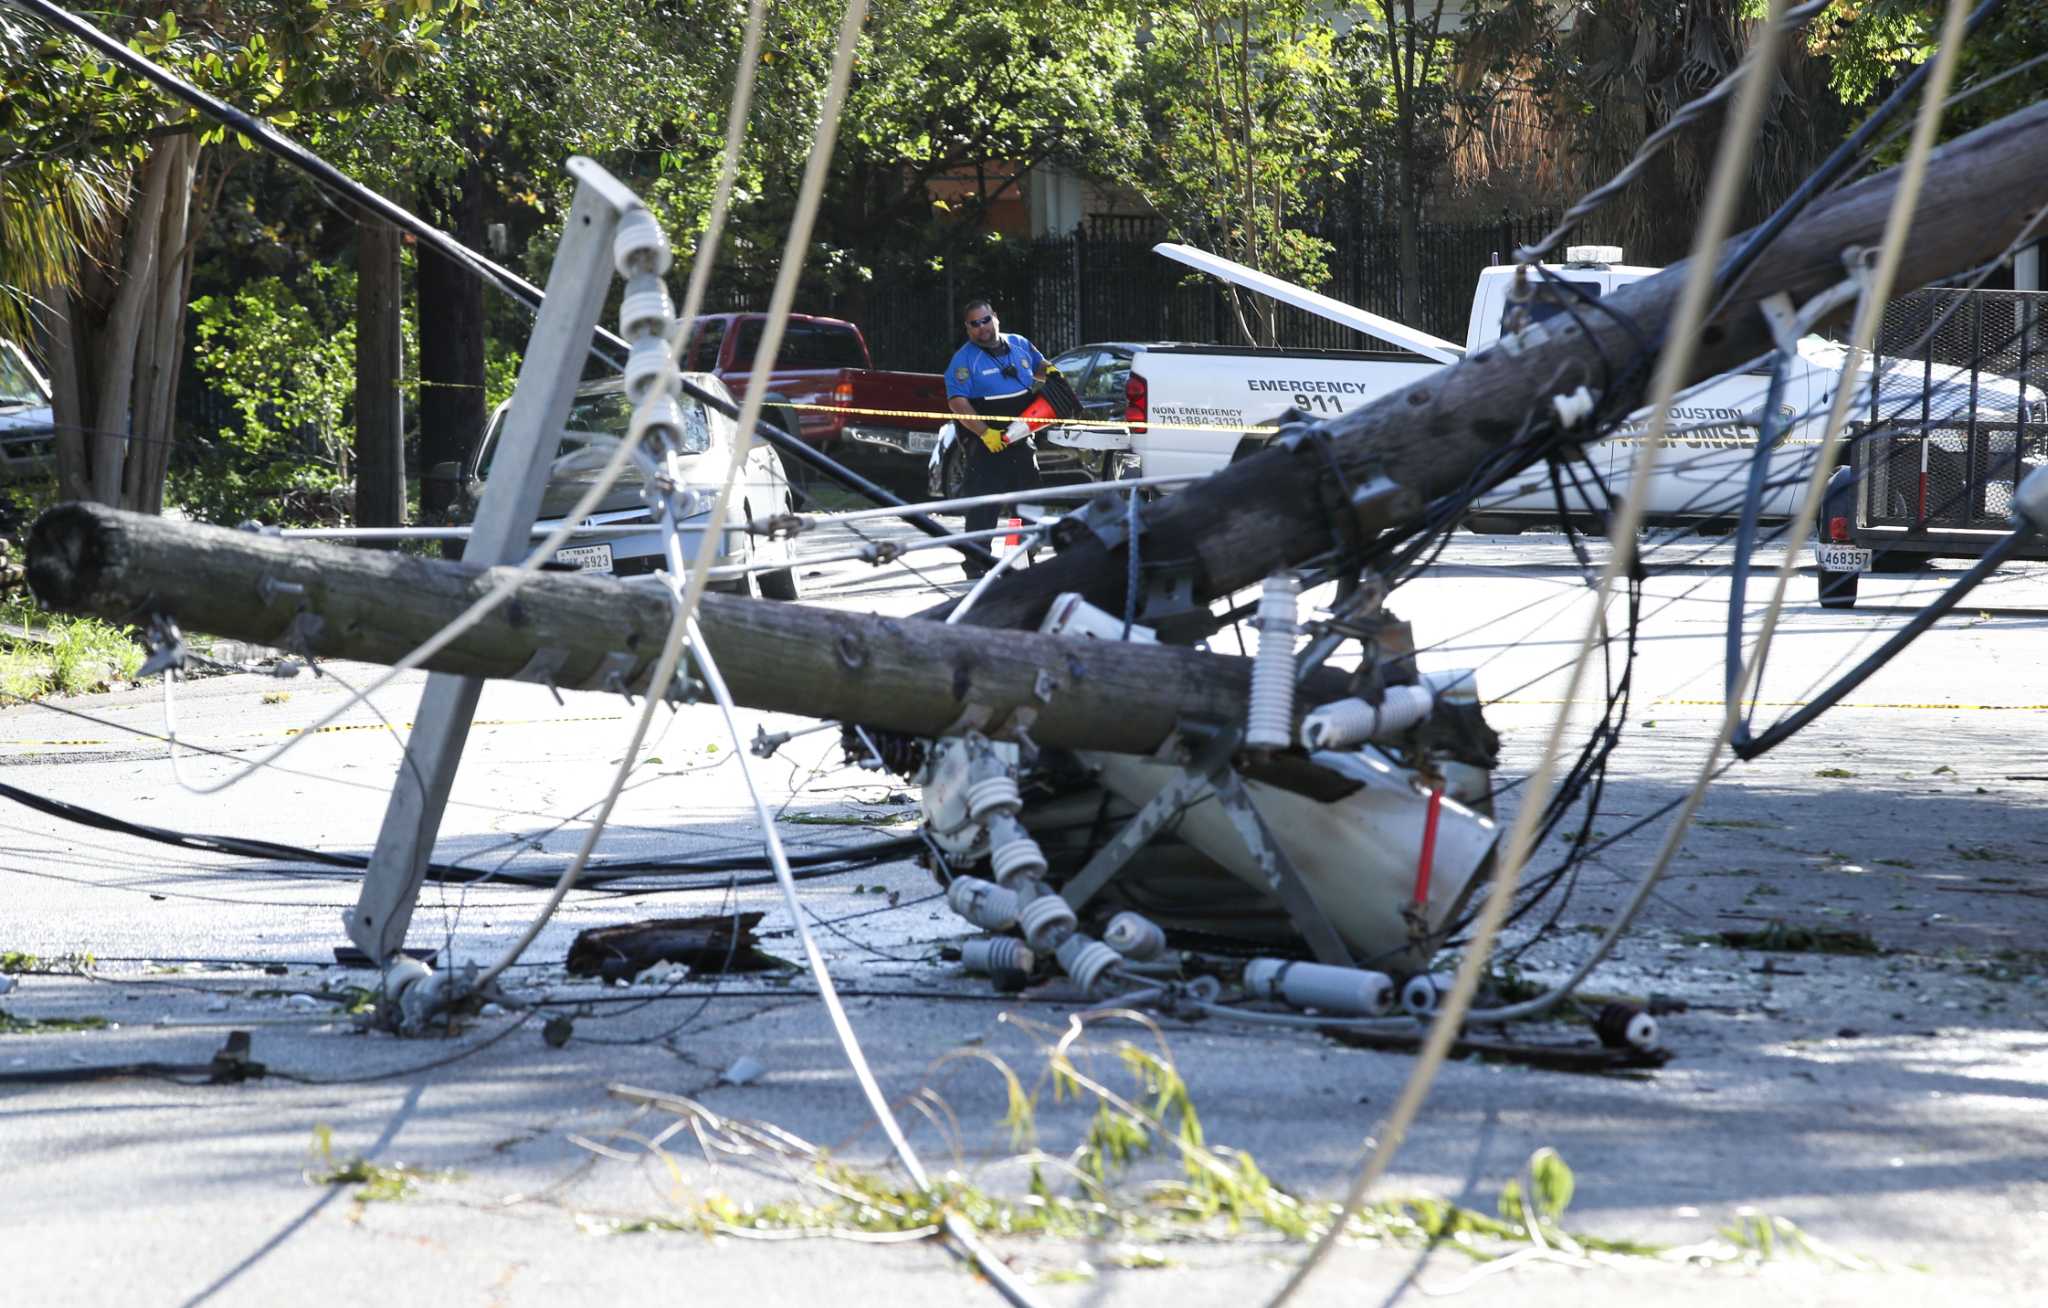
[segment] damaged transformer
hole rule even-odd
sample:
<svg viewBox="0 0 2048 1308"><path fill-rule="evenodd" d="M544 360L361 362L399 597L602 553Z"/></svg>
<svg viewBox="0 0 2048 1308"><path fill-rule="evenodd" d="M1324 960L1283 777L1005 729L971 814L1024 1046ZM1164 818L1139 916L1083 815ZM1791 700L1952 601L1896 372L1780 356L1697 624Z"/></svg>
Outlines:
<svg viewBox="0 0 2048 1308"><path fill-rule="evenodd" d="M1187 723L1153 756L1037 747L1028 737L995 741L975 732L926 742L864 728L846 730L849 755L885 764L922 788L924 830L951 907L975 927L1019 940L972 943L968 965L1004 980L1051 959L1084 991L1095 991L1113 970L1140 976L1164 950L1167 932L1223 950L1313 955L1319 972L1342 968L1352 977L1381 974L1354 1004L1324 998L1324 1011L1385 1012L1405 977L1425 972L1487 866L1496 835L1489 799L1498 740L1482 720L1470 671L1417 672L1406 626L1377 610L1378 589L1353 588L1302 663L1322 663L1340 630L1364 648L1349 698L1297 712L1297 580L1284 574L1268 581L1260 607L1250 710L1244 723ZM1154 642L1156 634L1067 595L1053 605L1040 630L1051 635Z"/></svg>

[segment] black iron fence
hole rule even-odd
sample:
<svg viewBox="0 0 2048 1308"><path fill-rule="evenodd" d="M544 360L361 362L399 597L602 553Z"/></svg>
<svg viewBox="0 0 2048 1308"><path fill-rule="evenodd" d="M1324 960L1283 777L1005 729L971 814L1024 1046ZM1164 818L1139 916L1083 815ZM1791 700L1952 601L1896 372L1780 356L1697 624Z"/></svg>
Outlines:
<svg viewBox="0 0 2048 1308"><path fill-rule="evenodd" d="M1050 355L1086 342L1115 340L1239 344L1247 340L1222 283L1157 255L1151 247L1168 236L1156 219L1109 216L1094 218L1071 236L992 243L934 266L929 258L880 261L869 279L815 284L797 297L799 310L850 319L860 324L878 368L936 371L962 338L958 311L972 297L987 297L996 305L1007 330L1024 333ZM1392 224L1362 225L1320 234L1332 247L1324 294L1457 342L1465 340L1471 296L1479 272L1545 233L1556 219L1551 213L1532 213L1472 224L1425 223L1418 229L1419 304L1403 304L1397 229ZM1376 348L1376 342L1303 311L1278 307L1273 343L1294 348ZM767 302L766 289L737 288L727 277L728 292L713 303L720 310L761 309Z"/></svg>

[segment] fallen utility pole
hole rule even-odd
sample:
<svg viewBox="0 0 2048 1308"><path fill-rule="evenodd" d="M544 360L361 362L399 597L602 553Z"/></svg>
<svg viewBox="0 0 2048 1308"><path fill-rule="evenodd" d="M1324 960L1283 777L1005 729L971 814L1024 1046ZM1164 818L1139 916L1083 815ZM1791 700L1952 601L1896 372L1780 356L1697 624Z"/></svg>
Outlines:
<svg viewBox="0 0 2048 1308"><path fill-rule="evenodd" d="M1059 638L706 594L697 620L736 701L748 707L858 723L926 737L976 730L995 737L1022 730L1041 745L1144 754L1159 748L1184 720L1243 721L1252 661L1173 646ZM514 571L168 521L87 503L70 503L43 513L31 532L27 572L30 589L50 608L128 622L171 616L184 628L319 656L394 664ZM540 572L424 667L467 677L516 679L570 688L643 693L673 617L666 585L575 573ZM1330 671L1306 688L1305 705L1346 695L1346 676Z"/></svg>
<svg viewBox="0 0 2048 1308"><path fill-rule="evenodd" d="M1192 561L1192 601L1202 604L1328 552L1340 543L1413 522L1426 501L1457 491L1532 423L1539 434L1552 424L1549 400L1583 385L1614 388L1601 399L1609 413L1627 413L1642 404L1656 347L1687 274L1684 262L1605 296L1580 322L1558 315L1326 424L1327 439L1263 451L1141 511L1140 560ZM1896 284L1911 289L2001 255L2048 202L2048 104L2038 104L1946 144L1930 161L1922 206L1905 240ZM1736 369L1775 348L1759 302L1781 291L1800 304L1846 280L1845 254L1880 242L1896 183L1888 171L1821 199L1763 248L1742 284L1702 329L1687 385ZM1108 611L1123 612L1128 549L1114 523L1104 536L1082 538L1048 562L998 578L963 622L996 627L1033 627L1057 595L1075 591ZM1341 504L1340 486L1361 488L1361 498ZM1605 376L1601 358L1624 365Z"/></svg>

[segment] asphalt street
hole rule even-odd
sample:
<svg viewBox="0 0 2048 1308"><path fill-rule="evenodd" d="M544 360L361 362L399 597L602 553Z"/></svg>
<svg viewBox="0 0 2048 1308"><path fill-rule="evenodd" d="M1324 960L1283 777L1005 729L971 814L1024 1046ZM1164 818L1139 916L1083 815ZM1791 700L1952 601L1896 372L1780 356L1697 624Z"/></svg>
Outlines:
<svg viewBox="0 0 2048 1308"><path fill-rule="evenodd" d="M887 1173L887 1153L811 984L802 973L654 974L614 987L567 976L562 962L577 931L646 918L758 909L767 953L801 957L780 893L747 874L703 873L681 888L573 892L511 974L515 1001L449 1037L359 1033L341 1010L375 975L336 963L359 874L146 842L0 800L0 950L37 957L0 1000L0 1245L19 1303L279 1304L393 1294L445 1303L580 1304L663 1298L959 1304L995 1295L933 1240L828 1221L812 1232L705 1233L718 1204L829 1203L804 1140L867 1176ZM2037 742L2048 704L2048 568L2006 572L1828 715L1763 758L1722 772L1674 867L1591 990L1684 1001L1660 1019L1672 1062L1651 1074L1597 1077L1454 1059L1373 1198L1433 1193L1488 1213L1538 1148L1556 1149L1577 1175L1568 1231L1702 1251L1711 1265L1547 1247L1495 1265L1397 1240L1347 1242L1305 1285L1302 1303L1394 1303L1452 1289L1533 1304L2019 1302L2048 1274L2048 952L2048 769ZM1045 1073L1060 1035L1079 1026L1076 1065L1119 1093L1135 1088L1120 1042L1170 1056L1211 1146L1242 1152L1294 1202L1340 1197L1415 1063L1294 1028L1092 1014L1059 985L1003 997L943 955L969 933L915 864L897 861L802 884L802 905L877 1077L929 1167L1028 1204L1033 1161L1060 1191L1099 1102L1052 1095ZM421 681L337 663L289 680L254 671L136 688L0 710L0 781L130 822L364 855L373 843ZM443 968L497 958L537 912L545 892L505 878L559 871L609 786L637 709L618 697L494 683L485 693L436 854L501 879L426 888L407 943ZM1721 719L1729 550L1723 541L1652 538L1626 727L1591 834L1600 851L1506 942L1529 979L1557 978L1586 953L1657 849L1661 810L1690 787ZM714 708L660 710L597 856L671 859L759 852L743 756L792 853L854 847L915 830L915 794L902 780L847 764L836 730L794 737L766 762L746 756ZM1503 746L1502 782L1525 775L1561 707L1584 730L1618 661L1562 703L1588 610L1584 566L1561 536L1462 537L1390 603L1413 626L1424 667L1472 667ZM1262 1223L1160 1219L1110 1239L996 1233L993 1247L1045 1303L1264 1302L1306 1250ZM1809 701L1957 573L1867 577L1857 609L1821 610L1799 574L1753 708L1758 730ZM964 586L943 552L885 569L829 559L858 542L842 527L803 539L807 601L907 615ZM234 1029L274 1076L220 1087L142 1078L31 1086L19 1076L146 1060L205 1064ZM1869 943L1860 955L1739 949L1723 933L1799 930ZM1794 1223L1815 1247L1781 1236L1766 1259L1713 1243L1746 1212ZM1113 1184L1118 1204L1183 1171L1165 1145ZM1032 1137L1013 1135L1005 1067L1037 1098ZM737 740L813 724L742 711ZM740 1156L710 1114L764 1125ZM1744 610L1753 630L1769 579ZM671 1096L652 1107L620 1085Z"/></svg>

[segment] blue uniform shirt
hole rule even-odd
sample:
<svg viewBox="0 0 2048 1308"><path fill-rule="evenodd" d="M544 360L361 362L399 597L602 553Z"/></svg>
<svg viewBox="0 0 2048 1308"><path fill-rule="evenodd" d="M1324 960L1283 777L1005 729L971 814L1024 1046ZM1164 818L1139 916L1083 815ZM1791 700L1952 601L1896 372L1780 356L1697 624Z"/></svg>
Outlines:
<svg viewBox="0 0 2048 1308"><path fill-rule="evenodd" d="M1044 356L1026 337L1003 332L1000 338L1008 351L989 352L971 341L962 345L948 365L946 379L948 397L964 397L971 401L1012 397L1030 390L1035 383L1035 371L1046 362Z"/></svg>

